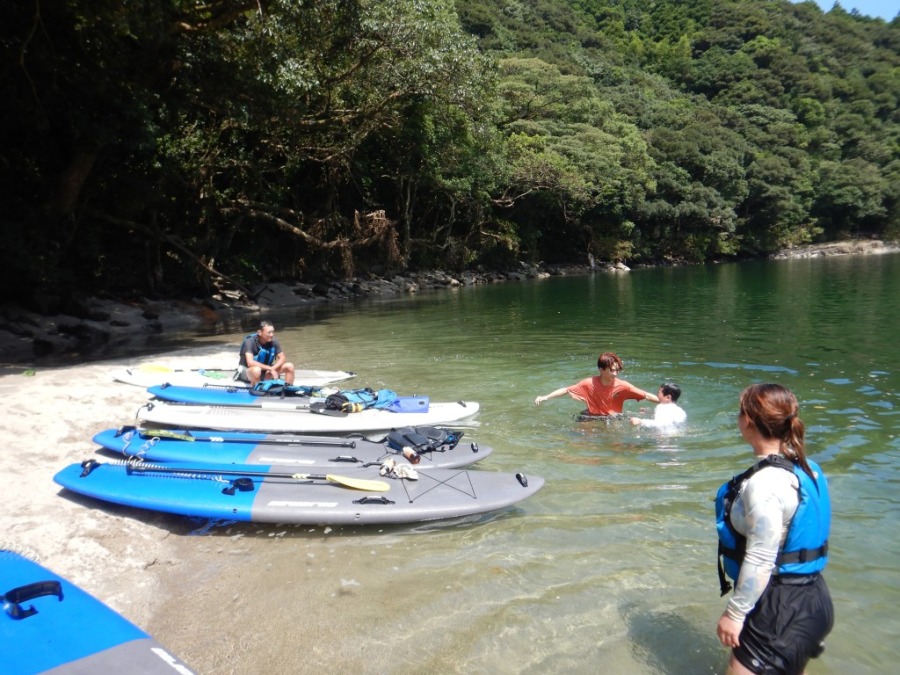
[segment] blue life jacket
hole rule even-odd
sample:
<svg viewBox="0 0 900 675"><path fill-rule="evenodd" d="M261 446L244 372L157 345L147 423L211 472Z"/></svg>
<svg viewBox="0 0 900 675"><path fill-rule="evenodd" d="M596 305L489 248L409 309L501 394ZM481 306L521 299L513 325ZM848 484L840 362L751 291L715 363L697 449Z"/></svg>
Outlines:
<svg viewBox="0 0 900 675"><path fill-rule="evenodd" d="M259 352L254 356L254 360L265 365L269 366L273 364L277 355L276 353L274 343L267 348L261 346Z"/></svg>
<svg viewBox="0 0 900 675"><path fill-rule="evenodd" d="M303 385L288 385L284 379L270 379L259 382L250 389L250 394L258 396L272 396L285 397L289 396L308 397L316 395L320 392L320 388Z"/></svg>
<svg viewBox="0 0 900 675"><path fill-rule="evenodd" d="M386 389L376 391L370 388L351 390L343 390L326 398L325 408L347 412L358 412L371 408L382 409L387 408L399 398L394 391Z"/></svg>
<svg viewBox="0 0 900 675"><path fill-rule="evenodd" d="M827 481L824 474L814 461L807 461L816 478L811 477L798 465L779 455L769 455L743 473L734 477L719 488L715 502L718 539L718 572L722 596L732 589L732 585L726 580L725 575L737 581L746 548L746 538L735 530L730 521L731 508L742 483L762 468L773 466L793 472L800 482L798 508L791 522L783 545L776 558L777 574L808 575L820 572L827 565L828 539L831 517L831 510Z"/></svg>
<svg viewBox="0 0 900 675"><path fill-rule="evenodd" d="M276 344L274 341L267 347L263 347L259 341L257 334L253 333L245 337L245 341L249 338L256 338L256 345L259 346L259 352L254 355L254 360L264 365L272 365L274 362L277 355L276 350ZM243 352L240 355L240 365L245 366L246 364Z"/></svg>

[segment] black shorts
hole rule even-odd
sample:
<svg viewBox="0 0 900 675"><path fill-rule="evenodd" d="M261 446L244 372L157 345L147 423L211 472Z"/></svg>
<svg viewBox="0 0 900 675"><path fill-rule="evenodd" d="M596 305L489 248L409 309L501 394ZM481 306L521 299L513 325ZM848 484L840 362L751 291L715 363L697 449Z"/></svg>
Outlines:
<svg viewBox="0 0 900 675"><path fill-rule="evenodd" d="M755 606L748 615L739 638L740 646L733 650L734 657L750 671L760 674L801 674L810 658L818 657L824 649L824 639L832 630L834 618L832 601L825 580L817 574L803 577L773 577Z"/></svg>

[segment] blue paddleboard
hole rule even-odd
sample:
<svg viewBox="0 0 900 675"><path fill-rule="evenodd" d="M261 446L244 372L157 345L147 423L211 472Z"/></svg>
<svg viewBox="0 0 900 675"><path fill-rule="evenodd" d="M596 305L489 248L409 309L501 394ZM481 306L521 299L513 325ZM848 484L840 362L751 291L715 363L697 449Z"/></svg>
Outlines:
<svg viewBox="0 0 900 675"><path fill-rule="evenodd" d="M167 383L150 387L146 390L154 398L166 402L197 405L222 406L270 410L292 411L302 410L315 412L324 409L324 397L297 395L268 395L252 392L248 389L227 386L217 387L196 387L175 385ZM383 409L400 413L427 413L429 409L429 396L399 396Z"/></svg>
<svg viewBox="0 0 900 675"><path fill-rule="evenodd" d="M3 612L0 616L0 671L7 675L23 675L50 671L61 674L79 674L108 673L190 675L192 671L147 634L95 598L68 581L16 552L0 549L0 593L2 597Z"/></svg>
<svg viewBox="0 0 900 675"><path fill-rule="evenodd" d="M256 465L250 466L220 464L188 465L181 463L156 464L137 462L101 463L89 460L63 468L53 479L60 485L76 493L113 503L181 515L254 522L336 525L407 523L453 518L489 512L510 506L534 494L545 484L542 477L461 469L432 469L417 472L418 480L381 475L378 467L344 469L333 474L300 474L297 467Z"/></svg>
<svg viewBox="0 0 900 675"><path fill-rule="evenodd" d="M402 463L409 463L401 451L388 445L384 440L373 441L360 437L297 436L291 435L235 432L215 432L192 429L138 429L131 426L118 429L107 429L94 436L94 442L108 450L128 456L159 462L179 462L266 465L275 464L331 470L380 464L391 457ZM469 465L492 454L493 449L463 440L453 445L437 445L418 451L419 459L416 469L455 468Z"/></svg>

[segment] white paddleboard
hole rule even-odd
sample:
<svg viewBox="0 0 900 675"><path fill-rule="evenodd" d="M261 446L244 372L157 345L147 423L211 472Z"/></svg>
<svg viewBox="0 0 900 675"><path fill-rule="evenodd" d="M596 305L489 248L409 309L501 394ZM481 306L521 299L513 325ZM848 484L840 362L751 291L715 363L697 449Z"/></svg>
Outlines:
<svg viewBox="0 0 900 675"><path fill-rule="evenodd" d="M199 368L195 369L178 369L159 364L145 364L113 371L112 376L114 380L127 384L147 388L164 384L192 387L216 386L249 387L248 383L235 379L236 369ZM350 371L337 371L313 369L297 369L295 373L295 384L299 386L320 387L352 378L357 375Z"/></svg>
<svg viewBox="0 0 900 675"><path fill-rule="evenodd" d="M385 410L369 409L340 416L312 412L307 408L300 408L295 411L256 409L227 406L211 406L171 403L163 401L152 401L139 410L137 417L142 421L182 428L211 429L215 430L337 434L379 432L407 426L429 426L455 424L478 413L480 404L472 401L444 402L431 402L426 412L392 412Z"/></svg>

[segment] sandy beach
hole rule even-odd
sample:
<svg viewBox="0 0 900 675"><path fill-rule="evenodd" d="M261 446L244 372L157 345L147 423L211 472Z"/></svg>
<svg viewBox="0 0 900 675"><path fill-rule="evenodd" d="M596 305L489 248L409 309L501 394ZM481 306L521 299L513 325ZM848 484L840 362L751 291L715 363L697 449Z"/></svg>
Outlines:
<svg viewBox="0 0 900 675"><path fill-rule="evenodd" d="M6 479L3 510L0 516L0 545L26 554L90 592L140 626L146 627L155 604L150 600L159 590L159 575L146 571L178 564L171 547L172 527L155 526L168 517L149 513L143 518L134 518L136 511L113 506L98 508L98 503L65 492L52 481L54 474L68 464L97 456L92 437L101 430L134 423L136 411L149 397L143 389L114 381L110 375L115 369L144 362L163 363L172 367L187 368L214 363L227 367L233 363L233 350L203 348L182 352L176 357L149 357L142 360L123 359L62 368L28 370L0 377L0 397L4 410L0 425L3 448L0 466Z"/></svg>

